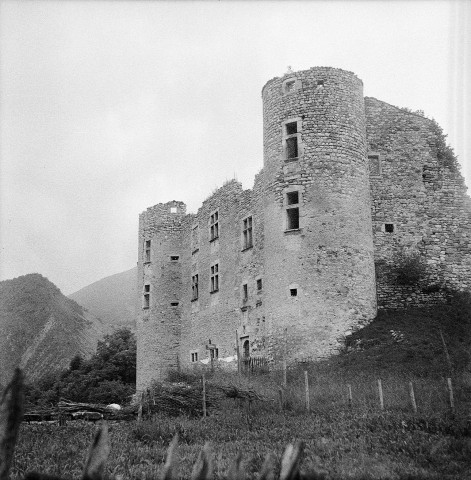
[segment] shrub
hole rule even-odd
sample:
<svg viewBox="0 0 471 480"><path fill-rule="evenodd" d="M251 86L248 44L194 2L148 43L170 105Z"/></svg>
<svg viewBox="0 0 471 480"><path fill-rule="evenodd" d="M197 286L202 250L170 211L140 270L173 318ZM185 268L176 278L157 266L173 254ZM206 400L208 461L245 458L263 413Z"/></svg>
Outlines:
<svg viewBox="0 0 471 480"><path fill-rule="evenodd" d="M426 277L427 271L427 267L421 254L418 251L408 252L403 251L394 254L392 259L393 263L393 270L396 278L396 282L400 285L413 285L417 284Z"/></svg>

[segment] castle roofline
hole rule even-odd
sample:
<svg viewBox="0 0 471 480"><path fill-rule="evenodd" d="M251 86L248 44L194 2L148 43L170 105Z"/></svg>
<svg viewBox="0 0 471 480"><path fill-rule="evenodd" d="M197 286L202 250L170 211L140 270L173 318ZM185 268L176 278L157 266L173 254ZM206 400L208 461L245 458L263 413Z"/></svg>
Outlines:
<svg viewBox="0 0 471 480"><path fill-rule="evenodd" d="M307 70L299 70L294 72L286 73L282 76L274 77L266 82L263 87L261 91L263 96L263 92L267 85L274 81L278 79L295 75L313 70L335 71L339 72L348 73L353 75L363 84L362 80L353 72L343 69L334 67L326 66L317 66L315 67L311 67Z"/></svg>

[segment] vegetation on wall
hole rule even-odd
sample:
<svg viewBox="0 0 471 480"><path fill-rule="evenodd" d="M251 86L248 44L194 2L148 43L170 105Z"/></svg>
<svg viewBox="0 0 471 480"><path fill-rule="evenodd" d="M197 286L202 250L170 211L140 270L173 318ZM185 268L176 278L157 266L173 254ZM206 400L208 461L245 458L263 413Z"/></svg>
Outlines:
<svg viewBox="0 0 471 480"><path fill-rule="evenodd" d="M435 137L435 144L430 146L436 151L437 159L440 164L450 169L454 172L458 172L460 168L460 165L452 147L446 144L446 139L447 135L444 134L443 130L437 122L433 119L430 121L432 122L431 127Z"/></svg>
<svg viewBox="0 0 471 480"><path fill-rule="evenodd" d="M397 284L402 285L416 285L427 276L427 266L423 256L417 251L410 251L402 250L394 253L392 257L392 269L396 279Z"/></svg>
<svg viewBox="0 0 471 480"><path fill-rule="evenodd" d="M26 393L26 403L37 405L45 405L56 404L61 397L78 402L101 403L127 403L130 397L135 391L136 369L136 340L134 334L127 329L123 328L105 337L98 345L96 354L90 360L85 360L78 355L71 360L69 368L58 374L51 374L27 386Z"/></svg>

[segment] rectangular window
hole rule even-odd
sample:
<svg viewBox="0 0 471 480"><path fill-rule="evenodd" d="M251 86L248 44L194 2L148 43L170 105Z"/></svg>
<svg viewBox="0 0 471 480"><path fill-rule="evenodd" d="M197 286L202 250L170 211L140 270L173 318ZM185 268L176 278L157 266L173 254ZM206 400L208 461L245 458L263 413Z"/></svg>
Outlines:
<svg viewBox="0 0 471 480"><path fill-rule="evenodd" d="M193 253L198 250L199 246L199 226L197 225L192 228L191 242L192 246L192 253Z"/></svg>
<svg viewBox="0 0 471 480"><path fill-rule="evenodd" d="M301 128L301 120L297 119L284 123L283 128L283 142L284 160L288 162L298 160L300 156Z"/></svg>
<svg viewBox="0 0 471 480"><path fill-rule="evenodd" d="M143 306L144 309L148 309L150 306L150 286L151 285L148 284L144 285Z"/></svg>
<svg viewBox="0 0 471 480"><path fill-rule="evenodd" d="M289 208L286 208L286 230L294 230L299 229L299 202L300 200L299 191L292 191L286 193L286 204Z"/></svg>
<svg viewBox="0 0 471 480"><path fill-rule="evenodd" d="M172 262L177 262L179 260L179 256L175 255L173 256L171 256L170 259Z"/></svg>
<svg viewBox="0 0 471 480"><path fill-rule="evenodd" d="M287 138L286 142L287 148L287 160L297 159L298 155L298 141L297 137L289 137L291 138Z"/></svg>
<svg viewBox="0 0 471 480"><path fill-rule="evenodd" d="M381 171L380 156L376 154L372 155L368 155L369 167L369 171L370 175L376 176L380 176L381 175Z"/></svg>
<svg viewBox="0 0 471 480"><path fill-rule="evenodd" d="M252 220L252 216L250 216L243 220L243 249L251 248L253 245L253 238L252 231L253 233Z"/></svg>
<svg viewBox="0 0 471 480"><path fill-rule="evenodd" d="M286 135L290 135L298 133L297 130L297 122L286 123Z"/></svg>
<svg viewBox="0 0 471 480"><path fill-rule="evenodd" d="M290 296L294 297L297 296L297 288L291 288L290 291Z"/></svg>
<svg viewBox="0 0 471 480"><path fill-rule="evenodd" d="M287 203L287 205L294 205L299 203L299 193L298 191L294 191L292 192L288 192L286 197Z"/></svg>
<svg viewBox="0 0 471 480"><path fill-rule="evenodd" d="M198 361L198 353L196 352L192 352L191 355L191 362L194 363Z"/></svg>
<svg viewBox="0 0 471 480"><path fill-rule="evenodd" d="M219 236L219 226L218 215L218 211L217 211L210 215L210 241L217 239Z"/></svg>
<svg viewBox="0 0 471 480"><path fill-rule="evenodd" d="M197 300L198 298L198 274L196 274L192 276L192 300Z"/></svg>
<svg viewBox="0 0 471 480"><path fill-rule="evenodd" d="M261 291L262 289L262 279L257 279L257 291Z"/></svg>
<svg viewBox="0 0 471 480"><path fill-rule="evenodd" d="M248 286L247 284L243 284L243 299L245 302L248 298Z"/></svg>
<svg viewBox="0 0 471 480"><path fill-rule="evenodd" d="M287 230L290 230L299 229L299 208L291 208L286 210L287 214Z"/></svg>
<svg viewBox="0 0 471 480"><path fill-rule="evenodd" d="M144 262L148 263L149 262L151 261L151 240L146 240L145 243L145 249Z"/></svg>
<svg viewBox="0 0 471 480"><path fill-rule="evenodd" d="M210 291L211 293L216 292L219 290L219 278L218 265L217 263L212 266L211 266L210 287Z"/></svg>
<svg viewBox="0 0 471 480"><path fill-rule="evenodd" d="M218 348L213 348L211 349L210 350L210 358L214 360L214 359L218 359L219 355L218 350Z"/></svg>

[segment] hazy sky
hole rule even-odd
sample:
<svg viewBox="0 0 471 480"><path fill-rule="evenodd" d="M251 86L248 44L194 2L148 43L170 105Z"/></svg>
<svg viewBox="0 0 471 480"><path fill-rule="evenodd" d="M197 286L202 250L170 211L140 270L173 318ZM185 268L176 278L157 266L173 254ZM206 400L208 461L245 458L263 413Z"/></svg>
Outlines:
<svg viewBox="0 0 471 480"><path fill-rule="evenodd" d="M400 107L422 110L441 124L461 161L470 187L471 169L464 159L471 154L470 72L471 10L469 1L407 1L403 2L385 1L345 1L181 2L1 1L0 6L0 237L1 243L0 280L39 271L67 294L103 277L128 269L136 265L138 215L149 206L174 199L184 201L193 213L214 189L235 176L249 189L262 165L262 114L261 89L267 80L284 74L289 64L295 71L315 66L331 66L353 71L363 80L366 94Z"/></svg>

